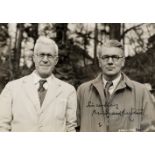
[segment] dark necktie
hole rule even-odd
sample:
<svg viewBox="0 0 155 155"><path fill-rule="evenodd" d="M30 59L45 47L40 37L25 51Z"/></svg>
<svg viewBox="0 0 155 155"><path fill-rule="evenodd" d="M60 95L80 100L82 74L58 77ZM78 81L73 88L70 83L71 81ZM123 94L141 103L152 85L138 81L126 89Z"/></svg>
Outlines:
<svg viewBox="0 0 155 155"><path fill-rule="evenodd" d="M40 105L41 107L43 102L47 91L46 90L43 86L47 81L45 80L40 80L39 83L38 93L40 102Z"/></svg>
<svg viewBox="0 0 155 155"><path fill-rule="evenodd" d="M112 81L108 81L105 86L105 90L104 91L106 99L106 101L109 101L110 96L109 89L113 84Z"/></svg>
<svg viewBox="0 0 155 155"><path fill-rule="evenodd" d="M110 107L109 102L110 97L109 88L113 85L112 81L108 81L105 86L104 92L105 94L105 100L106 98L105 103L106 107L105 105L106 109L105 108L106 111L106 115L108 119L109 117L109 105ZM109 123L107 129L108 131L109 129Z"/></svg>

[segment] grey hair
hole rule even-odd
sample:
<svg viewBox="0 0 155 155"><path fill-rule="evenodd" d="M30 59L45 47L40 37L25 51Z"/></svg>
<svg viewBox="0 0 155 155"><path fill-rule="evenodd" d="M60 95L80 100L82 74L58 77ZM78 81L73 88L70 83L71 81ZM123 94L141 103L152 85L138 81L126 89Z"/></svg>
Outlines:
<svg viewBox="0 0 155 155"><path fill-rule="evenodd" d="M40 36L37 40L35 45L34 48L34 53L37 53L38 48L39 50L39 45L43 44L49 46L53 49L54 49L56 57L58 54L58 47L54 40L51 39L44 36Z"/></svg>
<svg viewBox="0 0 155 155"><path fill-rule="evenodd" d="M110 48L115 47L121 49L124 55L124 49L122 44L117 40L109 40L106 42L98 48L98 52L97 53L98 57L100 57L105 47L106 48Z"/></svg>

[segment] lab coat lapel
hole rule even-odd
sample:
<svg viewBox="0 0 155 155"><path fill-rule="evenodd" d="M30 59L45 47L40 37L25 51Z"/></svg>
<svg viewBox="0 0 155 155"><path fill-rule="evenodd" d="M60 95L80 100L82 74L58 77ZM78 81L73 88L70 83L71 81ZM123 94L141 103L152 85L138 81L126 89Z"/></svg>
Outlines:
<svg viewBox="0 0 155 155"><path fill-rule="evenodd" d="M49 104L53 104L51 103L61 94L63 90L61 88L61 84L60 80L56 79L58 78L53 77L53 79L50 79L53 81L49 84L48 88L44 101L42 107L42 109L46 108Z"/></svg>
<svg viewBox="0 0 155 155"><path fill-rule="evenodd" d="M38 112L40 108L40 102L38 97L38 93L36 89L35 88L34 81L33 83L33 78L32 74L28 76L23 79L23 86L26 93L28 97L31 101L31 102L33 105L36 111Z"/></svg>

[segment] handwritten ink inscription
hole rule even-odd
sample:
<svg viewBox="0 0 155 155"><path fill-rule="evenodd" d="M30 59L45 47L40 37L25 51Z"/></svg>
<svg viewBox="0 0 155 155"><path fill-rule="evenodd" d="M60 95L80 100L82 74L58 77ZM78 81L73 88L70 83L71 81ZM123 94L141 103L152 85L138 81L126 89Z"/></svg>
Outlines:
<svg viewBox="0 0 155 155"><path fill-rule="evenodd" d="M121 110L118 108L118 104L116 105L106 105L102 104L96 105L91 102L90 101L86 107L88 108L103 107L106 109L107 108L109 108L109 109L113 107L116 107L114 108L116 109L111 112L110 110L106 111L105 109L105 113L104 111L102 112L100 112L95 109L92 111L92 117L96 115L100 116L101 115L106 116L110 117L108 116L119 116L121 117L128 116L128 117L130 121L134 121L134 117L140 115L142 116L143 114L144 109L131 108L130 110L122 109Z"/></svg>
<svg viewBox="0 0 155 155"><path fill-rule="evenodd" d="M107 112L109 113L105 112L98 112L97 110L93 110L92 115L92 116L97 115L103 115L108 116L106 115L110 116L114 116L114 115L123 117L123 116L127 115L130 121L134 121L135 114L136 115L142 115L143 113L143 109L139 109L131 108L131 110L129 111L127 111L124 109L117 112Z"/></svg>

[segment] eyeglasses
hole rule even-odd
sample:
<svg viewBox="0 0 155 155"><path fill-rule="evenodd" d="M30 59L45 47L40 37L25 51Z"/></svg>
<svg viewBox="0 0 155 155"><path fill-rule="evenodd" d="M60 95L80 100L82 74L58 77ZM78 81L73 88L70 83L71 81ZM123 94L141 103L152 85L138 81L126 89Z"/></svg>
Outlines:
<svg viewBox="0 0 155 155"><path fill-rule="evenodd" d="M110 55L112 56L105 55L101 57L100 57L104 62L108 62L109 58L113 58L112 59L113 62L117 62L122 58L124 58L124 56Z"/></svg>
<svg viewBox="0 0 155 155"><path fill-rule="evenodd" d="M53 59L57 57L59 57L55 55L40 53L42 54L34 54L36 55L41 59L43 59L46 55L48 59Z"/></svg>

